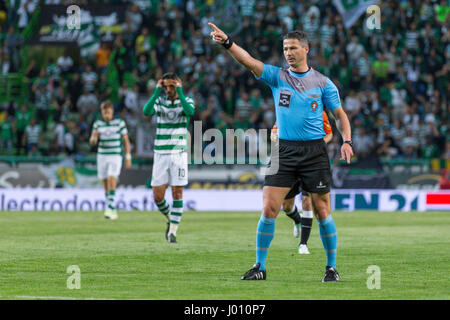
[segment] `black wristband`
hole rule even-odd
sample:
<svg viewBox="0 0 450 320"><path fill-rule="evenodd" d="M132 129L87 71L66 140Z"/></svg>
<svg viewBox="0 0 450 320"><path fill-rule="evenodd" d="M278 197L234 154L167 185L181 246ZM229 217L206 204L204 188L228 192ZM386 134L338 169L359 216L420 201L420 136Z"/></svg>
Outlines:
<svg viewBox="0 0 450 320"><path fill-rule="evenodd" d="M343 142L349 144L353 149L353 144L351 140L347 141L345 141Z"/></svg>
<svg viewBox="0 0 450 320"><path fill-rule="evenodd" d="M230 49L233 43L232 39L228 36L224 43L222 43L222 45L225 49L229 50L227 49Z"/></svg>

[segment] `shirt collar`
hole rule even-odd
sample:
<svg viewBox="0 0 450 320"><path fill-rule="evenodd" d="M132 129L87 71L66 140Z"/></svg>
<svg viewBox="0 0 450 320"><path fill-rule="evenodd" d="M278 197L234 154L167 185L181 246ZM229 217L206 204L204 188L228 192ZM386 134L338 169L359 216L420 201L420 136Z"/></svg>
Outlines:
<svg viewBox="0 0 450 320"><path fill-rule="evenodd" d="M302 72L302 73L292 71L290 68L288 70L291 75L297 77L302 78L300 77L304 77L306 76L311 72L312 68L309 66L308 70L306 72Z"/></svg>

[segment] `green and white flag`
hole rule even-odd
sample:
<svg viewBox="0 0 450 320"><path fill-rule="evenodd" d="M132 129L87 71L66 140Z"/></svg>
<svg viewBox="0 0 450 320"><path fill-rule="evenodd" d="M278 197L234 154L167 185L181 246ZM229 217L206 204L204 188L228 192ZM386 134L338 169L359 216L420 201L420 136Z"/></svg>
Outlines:
<svg viewBox="0 0 450 320"><path fill-rule="evenodd" d="M333 3L342 17L344 24L346 28L350 28L361 15L366 12L366 11L369 6L378 4L381 0L333 0Z"/></svg>

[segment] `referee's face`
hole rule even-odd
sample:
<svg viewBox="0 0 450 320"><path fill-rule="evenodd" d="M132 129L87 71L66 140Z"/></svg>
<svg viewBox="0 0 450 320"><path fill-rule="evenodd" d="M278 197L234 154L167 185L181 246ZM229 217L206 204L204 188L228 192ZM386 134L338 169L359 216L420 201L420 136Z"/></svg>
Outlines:
<svg viewBox="0 0 450 320"><path fill-rule="evenodd" d="M307 54L310 48L306 45L302 45L298 39L285 39L283 42L283 50L284 56L286 60L290 67L295 68L306 62Z"/></svg>

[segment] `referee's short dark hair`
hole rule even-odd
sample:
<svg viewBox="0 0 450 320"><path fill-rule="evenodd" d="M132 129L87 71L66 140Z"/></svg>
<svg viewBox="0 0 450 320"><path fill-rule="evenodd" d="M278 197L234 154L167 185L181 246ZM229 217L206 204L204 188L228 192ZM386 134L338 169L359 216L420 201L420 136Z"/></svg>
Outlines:
<svg viewBox="0 0 450 320"><path fill-rule="evenodd" d="M295 30L286 34L283 38L283 40L290 39L296 39L304 46L309 45L309 42L307 34L305 32L297 30Z"/></svg>

